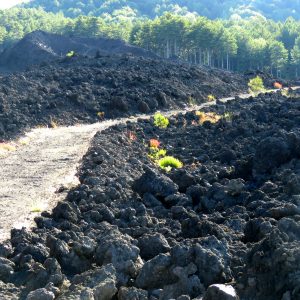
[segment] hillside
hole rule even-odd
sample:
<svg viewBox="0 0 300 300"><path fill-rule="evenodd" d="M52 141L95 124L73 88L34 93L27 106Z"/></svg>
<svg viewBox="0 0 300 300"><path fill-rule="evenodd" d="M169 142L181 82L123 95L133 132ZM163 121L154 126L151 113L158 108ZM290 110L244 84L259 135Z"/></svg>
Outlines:
<svg viewBox="0 0 300 300"><path fill-rule="evenodd" d="M60 58L64 58L70 51L74 51L75 54L83 55L91 57L95 57L96 55L127 54L150 58L156 58L157 56L149 51L133 46L126 44L123 40L118 40L102 38L89 38L69 37L56 34L53 34L42 31L34 31L24 37L21 41L6 49L0 56L0 71L18 71L26 69L26 67L56 60Z"/></svg>
<svg viewBox="0 0 300 300"><path fill-rule="evenodd" d="M41 32L35 32L25 38L2 57L2 63L6 62L15 69L43 61L41 65L33 66L23 73L19 72L0 78L0 139L11 137L33 127L43 125L50 125L52 120L61 125L66 125L95 122L101 119L130 116L134 114L153 112L160 109L182 108L189 105L205 102L209 93L218 97L236 94L247 90L247 80L244 76L224 71L192 66L159 59L142 49L127 46L123 43L115 41L87 39L70 39ZM88 58L81 55L73 57L59 57L59 51L70 51L70 45L78 48L79 53L91 49L95 52L100 49L96 59L93 55ZM119 43L122 47L108 47ZM18 64L11 64L15 58ZM136 50L126 53L126 50ZM106 48L107 51L100 51Z"/></svg>
<svg viewBox="0 0 300 300"><path fill-rule="evenodd" d="M259 70L286 79L297 78L300 73L300 22L290 18L283 23L265 19L259 16L240 20L238 19L229 22L225 20L211 20L202 16L191 18L187 16L179 16L175 14L166 14L158 18L141 20L124 18L120 15L113 16L107 15L100 17L80 16L73 19L65 17L61 14L48 13L40 9L16 8L0 12L0 49L10 48L28 33L37 30L41 30L63 35L73 41L84 38L106 38L121 39L131 44L148 50L163 58L179 59L195 65L214 67L243 73L252 70ZM59 51L58 55L65 54L65 51ZM17 55L14 59L20 60ZM74 46L77 50L76 42ZM23 57L22 52L19 57Z"/></svg>
<svg viewBox="0 0 300 300"><path fill-rule="evenodd" d="M108 0L76 1L62 0L33 0L24 7L41 7L50 12L63 12L66 16L73 17L81 15L89 15L100 16L104 14L119 14L130 17L140 17L144 16L152 18L156 16L161 15L165 12L176 12L183 15L189 12L195 13L206 16L213 19L218 18L227 18L236 13L240 15L254 15L258 13L275 20L283 20L290 16L300 19L300 0L291 1L277 0L266 1L262 0L230 0L226 1L212 0L208 1L188 0L156 0L150 1L128 0L118 0L114 1Z"/></svg>

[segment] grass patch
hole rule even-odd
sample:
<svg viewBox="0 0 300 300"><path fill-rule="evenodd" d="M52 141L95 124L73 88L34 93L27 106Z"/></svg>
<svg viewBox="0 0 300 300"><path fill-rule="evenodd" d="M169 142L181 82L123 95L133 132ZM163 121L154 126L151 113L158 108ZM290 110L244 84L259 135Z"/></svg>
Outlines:
<svg viewBox="0 0 300 300"><path fill-rule="evenodd" d="M158 164L160 167L161 168L167 171L169 171L173 169L174 168L181 168L183 167L183 163L179 160L171 156L166 156L158 160Z"/></svg>
<svg viewBox="0 0 300 300"><path fill-rule="evenodd" d="M227 122L231 122L233 118L233 113L231 112L225 112L225 115L224 113L223 117Z"/></svg>
<svg viewBox="0 0 300 300"><path fill-rule="evenodd" d="M196 114L199 118L199 122L202 126L204 122L216 123L223 117L213 112L205 112L197 111Z"/></svg>
<svg viewBox="0 0 300 300"><path fill-rule="evenodd" d="M189 106L196 106L197 104L197 103L196 99L191 96L188 97L188 102Z"/></svg>
<svg viewBox="0 0 300 300"><path fill-rule="evenodd" d="M216 101L216 97L213 95L211 94L207 96L207 101L210 102Z"/></svg>
<svg viewBox="0 0 300 300"><path fill-rule="evenodd" d="M31 212L34 213L41 213L42 211L42 209L38 207L32 207Z"/></svg>
<svg viewBox="0 0 300 300"><path fill-rule="evenodd" d="M16 151L16 147L13 145L6 143L0 143L0 151Z"/></svg>
<svg viewBox="0 0 300 300"><path fill-rule="evenodd" d="M18 141L18 145L19 144L23 146L28 145L30 141L31 140L27 137L22 137L24 138L20 138Z"/></svg>

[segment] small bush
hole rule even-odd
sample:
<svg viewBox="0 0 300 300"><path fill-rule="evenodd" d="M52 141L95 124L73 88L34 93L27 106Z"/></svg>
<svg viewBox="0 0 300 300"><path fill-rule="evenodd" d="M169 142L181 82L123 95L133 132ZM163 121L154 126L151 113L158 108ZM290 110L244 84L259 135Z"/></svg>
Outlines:
<svg viewBox="0 0 300 300"><path fill-rule="evenodd" d="M188 97L188 102L189 106L196 106L197 104L197 103L196 99L191 96Z"/></svg>
<svg viewBox="0 0 300 300"><path fill-rule="evenodd" d="M201 125L205 122L216 123L221 119L221 116L213 112L205 112L197 111L196 114L199 118L199 122Z"/></svg>
<svg viewBox="0 0 300 300"><path fill-rule="evenodd" d="M227 122L231 122L233 117L233 113L231 112L225 112L225 115L224 113L223 117Z"/></svg>
<svg viewBox="0 0 300 300"><path fill-rule="evenodd" d="M167 128L169 124L169 122L168 118L164 117L161 113L156 113L154 116L154 124L156 127L163 128Z"/></svg>
<svg viewBox="0 0 300 300"><path fill-rule="evenodd" d="M105 117L105 112L97 112L97 115L100 120L103 120Z"/></svg>
<svg viewBox="0 0 300 300"><path fill-rule="evenodd" d="M274 88L277 89L282 89L283 87L283 85L281 83L277 82L274 83Z"/></svg>
<svg viewBox="0 0 300 300"><path fill-rule="evenodd" d="M169 171L173 168L181 168L183 165L183 163L177 159L171 156L166 156L162 158L158 161L158 164L161 168L167 170L165 171Z"/></svg>
<svg viewBox="0 0 300 300"><path fill-rule="evenodd" d="M264 85L263 80L261 77L257 76L249 81L248 85L250 93L257 94L264 91L265 89Z"/></svg>
<svg viewBox="0 0 300 300"><path fill-rule="evenodd" d="M149 157L154 161L156 161L162 158L163 157L165 157L167 152L165 149L161 149L150 147Z"/></svg>
<svg viewBox="0 0 300 300"><path fill-rule="evenodd" d="M131 131L129 131L127 132L128 138L130 141L136 141L137 139L137 137L135 133Z"/></svg>
<svg viewBox="0 0 300 300"><path fill-rule="evenodd" d="M215 96L211 94L207 96L207 100L208 102L212 102L216 100Z"/></svg>
<svg viewBox="0 0 300 300"><path fill-rule="evenodd" d="M50 128L56 129L58 127L58 123L56 121L52 120L50 122Z"/></svg>
<svg viewBox="0 0 300 300"><path fill-rule="evenodd" d="M75 51L71 51L67 53L66 56L66 57L71 58L75 56L76 56L76 55Z"/></svg>
<svg viewBox="0 0 300 300"><path fill-rule="evenodd" d="M149 144L151 149L152 148L159 148L160 144L160 142L156 139L150 139Z"/></svg>

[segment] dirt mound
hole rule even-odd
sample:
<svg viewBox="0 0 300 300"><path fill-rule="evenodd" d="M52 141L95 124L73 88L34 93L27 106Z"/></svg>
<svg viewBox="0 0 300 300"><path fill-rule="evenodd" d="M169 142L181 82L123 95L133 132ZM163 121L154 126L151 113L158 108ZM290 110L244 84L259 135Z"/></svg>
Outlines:
<svg viewBox="0 0 300 300"><path fill-rule="evenodd" d="M31 292L29 299L39 299L48 294L61 300L68 299L201 299L207 289L205 299L238 299L232 287L221 285L233 283L241 299L273 300L290 299L299 299L300 234L299 227L300 134L299 129L300 106L299 98L287 98L278 93L217 105L203 110L202 114L193 112L170 118L170 125L165 129L158 129L150 120L115 126L96 135L79 172L81 184L69 192L66 201L62 202L50 213L44 212L41 217L36 218L37 228L30 232L22 230L13 230L11 240L0 246L0 278L1 282L0 296L5 299L23 299ZM183 168L164 172L148 156L150 138L160 142L159 149L165 149L184 164ZM220 120L216 123L207 121L213 117ZM71 285L64 284L67 277ZM279 148L285 155L279 156Z"/></svg>
<svg viewBox="0 0 300 300"><path fill-rule="evenodd" d="M42 31L36 31L27 35L20 41L11 47L5 50L0 56L0 69L8 71L24 70L27 67L45 62L49 62L62 57L65 57L68 52L73 51L78 54L90 56L94 57L97 53L102 55L107 54L130 54L138 56L149 57L155 58L157 56L150 52L138 47L132 46L121 40L108 39L104 38L85 38L69 37L56 34L47 33Z"/></svg>
<svg viewBox="0 0 300 300"><path fill-rule="evenodd" d="M247 82L242 76L224 71L212 70L143 57L123 55L103 55L96 58L87 58L81 57L65 58L55 62L32 68L26 72L15 74L0 78L0 139L6 139L35 126L46 126L53 122L62 125L70 125L80 123L91 123L103 118L130 116L134 114L152 112L159 109L182 108L186 106L207 101L207 95L212 94L217 97L235 95L245 91L247 87Z"/></svg>

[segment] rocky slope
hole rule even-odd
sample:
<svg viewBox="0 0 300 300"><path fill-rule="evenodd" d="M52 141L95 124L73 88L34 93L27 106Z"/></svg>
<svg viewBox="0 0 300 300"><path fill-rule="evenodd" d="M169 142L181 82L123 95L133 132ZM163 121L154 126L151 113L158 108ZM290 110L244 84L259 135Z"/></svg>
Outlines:
<svg viewBox="0 0 300 300"><path fill-rule="evenodd" d="M208 93L219 97L237 94L247 90L247 82L241 75L220 71L201 68L149 58L126 55L99 55L99 58L89 58L79 57L67 58L32 68L26 72L13 74L0 78L0 139L6 139L36 126L46 126L54 122L60 125L68 125L80 123L92 123L100 119L125 116L130 116L134 114L154 112L159 109L182 108L189 104L206 102Z"/></svg>
<svg viewBox="0 0 300 300"><path fill-rule="evenodd" d="M103 55L112 54L128 54L150 58L154 58L157 56L152 53L141 48L130 45L121 40L102 38L90 38L70 37L57 34L53 34L42 31L35 31L28 34L21 40L1 53L0 58L0 70L11 71L18 71L23 70L33 65L38 65L44 62L54 61L60 58L65 57L68 52L73 51L78 54L93 57L97 54Z"/></svg>
<svg viewBox="0 0 300 300"><path fill-rule="evenodd" d="M45 212L36 219L37 227L31 232L13 229L11 240L0 246L0 281L0 298L9 299L103 299L167 299L187 300L200 299L204 295L205 300L237 299L231 286L220 286L208 287L214 284L232 284L242 300L264 300L299 299L300 237L299 181L300 177L300 97L288 98L277 93L244 100L237 99L227 104L221 103L203 110L201 114L193 112L172 117L166 130L155 127L152 121L142 121L115 126L95 136L91 147L85 156L79 174L81 184L69 192L67 199L59 204L51 213ZM184 164L182 168L167 172L162 170L148 157L150 138L160 142L159 149L165 149ZM219 121L214 123L206 121L210 116Z"/></svg>

